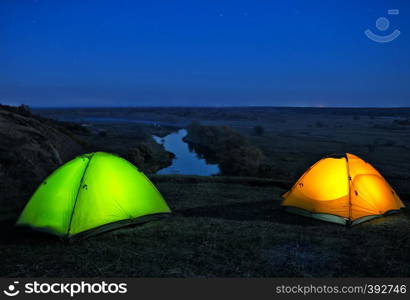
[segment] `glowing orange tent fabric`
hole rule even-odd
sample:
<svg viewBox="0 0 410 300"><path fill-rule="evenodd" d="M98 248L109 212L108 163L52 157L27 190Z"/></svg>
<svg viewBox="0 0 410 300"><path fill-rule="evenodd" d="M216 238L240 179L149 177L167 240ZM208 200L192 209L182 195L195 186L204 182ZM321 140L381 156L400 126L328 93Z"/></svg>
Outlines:
<svg viewBox="0 0 410 300"><path fill-rule="evenodd" d="M281 205L285 207L287 211L331 222L352 225L395 212L404 207L404 205L396 193L383 177L373 166L354 155L347 153L343 156L338 158L332 157L327 157L320 160L306 171L289 191L282 196L284 200Z"/></svg>

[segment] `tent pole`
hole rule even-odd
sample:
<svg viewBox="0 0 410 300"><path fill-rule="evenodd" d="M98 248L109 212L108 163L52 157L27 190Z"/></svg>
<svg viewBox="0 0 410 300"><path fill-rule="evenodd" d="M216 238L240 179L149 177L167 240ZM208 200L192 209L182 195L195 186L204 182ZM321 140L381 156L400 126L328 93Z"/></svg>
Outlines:
<svg viewBox="0 0 410 300"><path fill-rule="evenodd" d="M352 211L351 194L351 179L349 166L349 162L348 157L346 152L345 155L346 162L347 174L348 189L349 203L349 219L347 223L348 226L350 226L352 222Z"/></svg>

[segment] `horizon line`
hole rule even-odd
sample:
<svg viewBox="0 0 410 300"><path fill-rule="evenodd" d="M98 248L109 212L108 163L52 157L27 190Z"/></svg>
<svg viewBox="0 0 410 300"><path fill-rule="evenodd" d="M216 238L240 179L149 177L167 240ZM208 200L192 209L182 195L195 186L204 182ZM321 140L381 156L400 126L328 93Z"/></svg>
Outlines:
<svg viewBox="0 0 410 300"><path fill-rule="evenodd" d="M105 106L35 106L27 105L31 108L36 109L58 109L81 108L302 108L325 109L410 109L410 106L292 106L270 105L205 105L200 106L198 105L141 105L137 106L127 105L113 106L109 105Z"/></svg>
<svg viewBox="0 0 410 300"><path fill-rule="evenodd" d="M304 108L327 109L410 109L410 106L332 106L314 105L310 106L286 105L120 105L116 106L112 105L101 106L97 105L87 106L53 106L33 105L29 105L24 103L18 104L9 104L0 102L0 105L6 106L17 107L22 105L26 105L30 108L35 109L58 109L81 108Z"/></svg>

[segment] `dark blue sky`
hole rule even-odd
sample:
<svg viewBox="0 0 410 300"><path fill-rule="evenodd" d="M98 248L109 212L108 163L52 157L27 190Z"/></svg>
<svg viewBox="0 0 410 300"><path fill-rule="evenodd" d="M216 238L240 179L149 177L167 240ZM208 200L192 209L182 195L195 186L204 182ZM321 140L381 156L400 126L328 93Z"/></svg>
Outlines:
<svg viewBox="0 0 410 300"><path fill-rule="evenodd" d="M343 106L410 106L410 1L292 1L171 1L37 0L0 0L0 103L17 104L24 103L34 106L82 106L203 105ZM380 35L387 35L397 29L402 33L396 40L383 44L372 41L363 34L367 28ZM385 31L378 30L374 22L380 17L387 17L391 26ZM399 15L387 15L387 9L400 9Z"/></svg>

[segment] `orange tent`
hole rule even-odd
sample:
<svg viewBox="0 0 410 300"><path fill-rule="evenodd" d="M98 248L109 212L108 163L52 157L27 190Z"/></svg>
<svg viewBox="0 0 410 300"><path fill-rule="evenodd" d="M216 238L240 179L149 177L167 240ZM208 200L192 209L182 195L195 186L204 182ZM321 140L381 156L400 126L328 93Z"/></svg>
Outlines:
<svg viewBox="0 0 410 300"><path fill-rule="evenodd" d="M366 162L354 155L347 153L341 157L327 157L320 160L307 170L290 190L282 196L284 199L281 205L285 207L287 211L331 222L343 224L354 225L368 220L395 212L405 206L393 189L376 169Z"/></svg>

